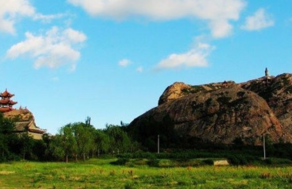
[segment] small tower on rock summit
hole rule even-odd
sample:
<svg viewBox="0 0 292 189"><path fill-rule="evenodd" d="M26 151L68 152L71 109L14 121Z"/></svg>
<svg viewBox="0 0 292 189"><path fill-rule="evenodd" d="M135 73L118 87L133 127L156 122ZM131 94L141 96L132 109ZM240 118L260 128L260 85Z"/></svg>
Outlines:
<svg viewBox="0 0 292 189"><path fill-rule="evenodd" d="M266 79L269 79L269 72L267 68L265 70L265 75Z"/></svg>

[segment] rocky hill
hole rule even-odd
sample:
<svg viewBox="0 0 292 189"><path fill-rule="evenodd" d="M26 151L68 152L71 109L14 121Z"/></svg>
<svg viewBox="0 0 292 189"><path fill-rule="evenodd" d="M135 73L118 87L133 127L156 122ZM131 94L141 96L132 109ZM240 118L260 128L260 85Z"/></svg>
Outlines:
<svg viewBox="0 0 292 189"><path fill-rule="evenodd" d="M167 141L175 142L190 141L193 139L214 143L231 144L239 140L245 144L256 145L260 145L262 142L263 135L268 136L271 142L292 142L292 74L282 74L276 77L268 76L259 78L242 83L236 83L232 81L227 81L194 86L178 82L166 88L158 102L158 106L150 110L133 120L129 127L135 134L137 139L154 139L159 133Z"/></svg>

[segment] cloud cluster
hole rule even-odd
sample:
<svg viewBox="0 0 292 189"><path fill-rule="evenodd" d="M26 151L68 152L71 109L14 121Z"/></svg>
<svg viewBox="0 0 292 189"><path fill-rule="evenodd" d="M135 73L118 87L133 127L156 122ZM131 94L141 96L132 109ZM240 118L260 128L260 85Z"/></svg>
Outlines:
<svg viewBox="0 0 292 189"><path fill-rule="evenodd" d="M123 59L119 61L118 64L119 66L123 67L127 67L131 62L131 61L127 59Z"/></svg>
<svg viewBox="0 0 292 189"><path fill-rule="evenodd" d="M35 20L41 20L46 22L50 22L53 19L58 18L62 16L61 14L55 15L44 15L36 12L35 8L30 4L28 0L0 0L0 32L3 32L13 34L15 33L15 29L14 26L16 21L21 17L30 17Z"/></svg>
<svg viewBox="0 0 292 189"><path fill-rule="evenodd" d="M131 64L133 64L133 62L131 60L127 59L123 59L119 61L118 64L120 67L127 67ZM136 71L140 73L144 72L143 71L143 68L144 67L140 66L136 68Z"/></svg>
<svg viewBox="0 0 292 189"><path fill-rule="evenodd" d="M26 55L34 59L34 66L36 69L42 67L56 68L62 65L67 64L71 64L71 70L74 70L76 66L76 62L80 57L80 52L74 48L76 45L81 44L87 39L86 35L81 32L74 30L70 28L62 30L57 27L53 27L43 35L33 35L32 33L28 32L25 33L26 38L25 40L14 45L7 51L6 56L8 58L15 58Z"/></svg>
<svg viewBox="0 0 292 189"><path fill-rule="evenodd" d="M158 65L156 66L156 70L167 69L176 69L184 67L204 67L208 66L208 63L207 58L211 52L215 47L212 46L206 43L202 43L200 42L196 44L196 46L187 52L179 54L172 54L164 60L160 61Z"/></svg>
<svg viewBox="0 0 292 189"><path fill-rule="evenodd" d="M144 72L143 71L143 67L141 66L140 66L136 68L136 71L140 73Z"/></svg>
<svg viewBox="0 0 292 189"><path fill-rule="evenodd" d="M262 7L261 9L257 10L253 15L246 18L245 23L242 27L242 29L250 31L260 30L265 28L270 27L274 25L274 21L272 17L268 14L266 12Z"/></svg>
<svg viewBox="0 0 292 189"><path fill-rule="evenodd" d="M242 11L246 4L243 0L172 0L101 0L97 1L87 0L66 0L71 4L81 7L90 14L94 16L98 16L110 18L118 20L125 19L135 16L141 17L152 20L171 20L185 18L193 18L203 20L208 22L208 25L211 31L212 36L216 38L225 37L231 34L233 27L230 23L231 20L238 20L241 11Z"/></svg>

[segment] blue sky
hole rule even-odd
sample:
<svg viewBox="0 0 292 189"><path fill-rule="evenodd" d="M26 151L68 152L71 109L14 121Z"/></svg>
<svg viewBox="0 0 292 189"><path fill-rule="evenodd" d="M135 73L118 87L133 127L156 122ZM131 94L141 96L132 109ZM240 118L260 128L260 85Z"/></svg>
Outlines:
<svg viewBox="0 0 292 189"><path fill-rule="evenodd" d="M93 125L97 128L104 128L106 123L119 125L120 121L128 123L141 114L156 106L160 96L166 87L177 81L193 85L230 80L241 82L264 76L264 69L268 66L271 76L283 73L291 73L292 59L292 2L288 0L162 0L58 0L51 1L35 0L0 0L0 69L1 73L0 90L6 89L15 94L14 100L19 102L16 106L26 107L33 112L38 126L53 134L61 127L70 122L84 121L87 116L91 117Z"/></svg>

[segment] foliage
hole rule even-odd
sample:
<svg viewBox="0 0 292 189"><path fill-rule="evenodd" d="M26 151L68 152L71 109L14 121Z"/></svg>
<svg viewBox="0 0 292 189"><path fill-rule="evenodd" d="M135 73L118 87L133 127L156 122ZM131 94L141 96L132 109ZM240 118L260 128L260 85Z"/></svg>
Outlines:
<svg viewBox="0 0 292 189"><path fill-rule="evenodd" d="M77 146L77 150L78 154L82 156L84 161L89 155L89 152L93 149L94 143L94 133L95 129L90 125L82 123L75 123L71 125L73 131ZM88 124L91 121L87 121Z"/></svg>
<svg viewBox="0 0 292 189"><path fill-rule="evenodd" d="M0 161L6 161L23 159L27 160L42 161L65 161L82 159L84 161L90 158L98 157L104 154L110 154L119 158L119 164L128 163L133 165L142 163L152 165L167 164L171 165L172 163L160 160L167 159L171 159L172 161L187 162L191 160L200 158L204 160L202 164L211 164L212 158L227 159L232 165L254 165L259 164L263 155L262 146L246 146L239 138L235 139L233 145L216 144L207 142L193 137L187 138L181 138L168 127L170 126L161 125L161 127L143 133L144 129L137 129L130 128L128 124L121 122L121 125L115 125L107 124L105 129L95 129L90 123L89 117L83 122L70 123L60 128L59 133L54 136L43 135L43 140L34 140L26 133L20 134L14 133L14 124L12 120L5 119L0 113ZM275 164L275 158L287 159L282 162L288 162L287 158L291 159L292 155L292 144L284 143L273 144L267 134L266 139L266 148L268 160L264 164ZM150 152L157 151L157 134L160 134L161 149L159 154ZM172 124L169 118L165 117L165 123ZM140 135L141 144L134 140ZM140 162L132 162L131 159L140 159ZM147 159L147 163L141 159Z"/></svg>
<svg viewBox="0 0 292 189"><path fill-rule="evenodd" d="M44 136L45 144L48 148L46 151L47 157L52 156L52 161L53 159L60 160L65 159L66 163L71 158L79 159L77 158L81 156L84 161L90 157L98 157L102 153L108 153L117 154L130 151L135 149L138 145L130 139L127 133L123 129L123 127L115 125L106 125L106 129L102 130L95 129L90 123L90 118L87 118L85 123L80 122L68 124L61 128L58 134L50 138Z"/></svg>
<svg viewBox="0 0 292 189"><path fill-rule="evenodd" d="M73 134L72 124L68 124L66 125L60 129L59 134L54 137L54 141L51 143L51 147L54 155L61 158L63 156L66 162L70 161L69 160L69 156L71 156L71 157L77 154L77 146L76 139Z"/></svg>
<svg viewBox="0 0 292 189"><path fill-rule="evenodd" d="M95 147L93 148L93 152L97 152L97 156L99 157L101 152L102 151L106 153L109 151L110 147L110 139L109 135L107 135L104 131L100 130L96 130L94 133L94 139Z"/></svg>
<svg viewBox="0 0 292 189"><path fill-rule="evenodd" d="M40 140L34 140L27 132L19 133L15 132L14 120L8 119L3 116L3 114L0 114L0 161L4 161L19 160L21 159L26 160L44 160L46 156L45 154L46 148L44 141Z"/></svg>
<svg viewBox="0 0 292 189"><path fill-rule="evenodd" d="M14 124L12 121L5 118L4 118L2 114L0 112L0 161L4 161L9 160L14 156L14 143L16 143L17 137L15 133L13 133L14 129Z"/></svg>
<svg viewBox="0 0 292 189"><path fill-rule="evenodd" d="M34 141L31 136L27 135L29 134L25 132L25 133L20 134L19 136L19 140L18 147L20 150L21 155L23 160L25 160L27 156L33 157L32 153L33 153L32 151L34 143Z"/></svg>
<svg viewBox="0 0 292 189"><path fill-rule="evenodd" d="M120 153L125 152L130 150L131 142L131 141L128 135L125 131L122 130L120 126L112 125L106 125L105 133L110 137L110 150L113 154L116 153L119 155Z"/></svg>

